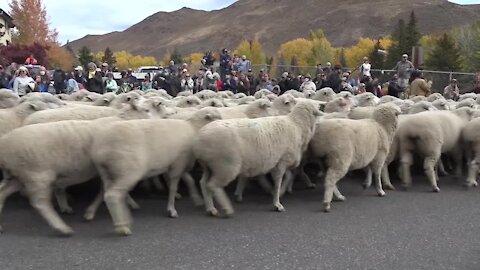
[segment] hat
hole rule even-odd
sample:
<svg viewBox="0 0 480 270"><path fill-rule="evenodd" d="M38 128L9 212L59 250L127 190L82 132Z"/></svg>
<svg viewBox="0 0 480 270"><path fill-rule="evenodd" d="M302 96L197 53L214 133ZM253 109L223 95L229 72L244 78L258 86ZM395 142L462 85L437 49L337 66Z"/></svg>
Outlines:
<svg viewBox="0 0 480 270"><path fill-rule="evenodd" d="M307 73L304 77L307 78L311 79L311 75Z"/></svg>
<svg viewBox="0 0 480 270"><path fill-rule="evenodd" d="M20 71L23 71L28 72L28 70L25 66L21 66L17 69Z"/></svg>
<svg viewBox="0 0 480 270"><path fill-rule="evenodd" d="M83 71L83 67L82 66L78 66L73 70L79 71Z"/></svg>
<svg viewBox="0 0 480 270"><path fill-rule="evenodd" d="M407 54L403 54L402 57L407 57L408 59L408 55Z"/></svg>
<svg viewBox="0 0 480 270"><path fill-rule="evenodd" d="M108 67L108 63L104 62L103 64L102 62L102 67Z"/></svg>
<svg viewBox="0 0 480 270"><path fill-rule="evenodd" d="M282 74L282 78L287 78L289 74L288 72L283 72Z"/></svg>

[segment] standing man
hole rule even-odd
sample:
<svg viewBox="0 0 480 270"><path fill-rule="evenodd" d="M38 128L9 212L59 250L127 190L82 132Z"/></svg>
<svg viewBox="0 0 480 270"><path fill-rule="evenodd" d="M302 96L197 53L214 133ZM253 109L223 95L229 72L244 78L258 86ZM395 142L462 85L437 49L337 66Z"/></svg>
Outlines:
<svg viewBox="0 0 480 270"><path fill-rule="evenodd" d="M56 94L58 94L63 93L66 88L65 81L66 81L66 77L65 73L60 67L56 67L55 72L54 70L53 76L54 86Z"/></svg>
<svg viewBox="0 0 480 270"><path fill-rule="evenodd" d="M397 71L398 80L398 84L402 89L406 89L408 86L409 81L410 77L411 74L414 69L414 66L412 62L408 60L408 56L407 54L403 54L401 60L397 62L396 66L392 69Z"/></svg>

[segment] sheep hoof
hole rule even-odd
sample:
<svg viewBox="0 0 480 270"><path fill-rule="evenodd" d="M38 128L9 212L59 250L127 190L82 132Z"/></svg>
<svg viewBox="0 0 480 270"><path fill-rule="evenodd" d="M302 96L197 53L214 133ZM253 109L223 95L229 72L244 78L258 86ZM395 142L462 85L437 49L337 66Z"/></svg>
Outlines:
<svg viewBox="0 0 480 270"><path fill-rule="evenodd" d="M280 204L276 204L274 207L275 211L280 212L285 212L285 209L282 204L278 203Z"/></svg>
<svg viewBox="0 0 480 270"><path fill-rule="evenodd" d="M307 189L313 189L311 190L316 189L316 184L312 183L307 185Z"/></svg>
<svg viewBox="0 0 480 270"><path fill-rule="evenodd" d="M128 236L132 234L131 229L127 226L116 226L115 229L115 233L121 236Z"/></svg>
<svg viewBox="0 0 480 270"><path fill-rule="evenodd" d="M438 193L440 192L440 189L438 187L434 187L436 188L433 188L433 192Z"/></svg>
<svg viewBox="0 0 480 270"><path fill-rule="evenodd" d="M61 211L59 211L63 214L68 215L73 215L75 213L73 209L70 207L66 207L68 208L61 209Z"/></svg>
<svg viewBox="0 0 480 270"><path fill-rule="evenodd" d="M176 210L172 209L174 210L167 210L168 214L168 217L173 218L178 218L179 216Z"/></svg>
<svg viewBox="0 0 480 270"><path fill-rule="evenodd" d="M90 212L86 212L84 215L84 219L87 221L92 221L94 219L95 215L94 213Z"/></svg>
<svg viewBox="0 0 480 270"><path fill-rule="evenodd" d="M346 199L346 197L342 195L342 196L337 197L336 200L337 201L345 201Z"/></svg>
<svg viewBox="0 0 480 270"><path fill-rule="evenodd" d="M378 192L378 196L380 197L384 197L386 195L385 191L382 190Z"/></svg>
<svg viewBox="0 0 480 270"><path fill-rule="evenodd" d="M239 203L243 202L243 196L239 195L235 196L235 200L238 204Z"/></svg>
<svg viewBox="0 0 480 270"><path fill-rule="evenodd" d="M178 193L175 195L175 199L179 200L182 199L182 195Z"/></svg>
<svg viewBox="0 0 480 270"><path fill-rule="evenodd" d="M386 184L385 183L384 188L390 190L395 190L395 187L391 184Z"/></svg>
<svg viewBox="0 0 480 270"><path fill-rule="evenodd" d="M329 203L324 203L324 210L323 208L324 212L325 212L327 213L331 211L331 203L327 202Z"/></svg>
<svg viewBox="0 0 480 270"><path fill-rule="evenodd" d="M57 228L56 231L61 235L59 236L63 236L67 237L73 235L74 231L73 229L67 226L68 227L62 228Z"/></svg>
<svg viewBox="0 0 480 270"><path fill-rule="evenodd" d="M207 214L211 216L215 216L214 217L218 216L218 210L214 208L213 209L207 210Z"/></svg>

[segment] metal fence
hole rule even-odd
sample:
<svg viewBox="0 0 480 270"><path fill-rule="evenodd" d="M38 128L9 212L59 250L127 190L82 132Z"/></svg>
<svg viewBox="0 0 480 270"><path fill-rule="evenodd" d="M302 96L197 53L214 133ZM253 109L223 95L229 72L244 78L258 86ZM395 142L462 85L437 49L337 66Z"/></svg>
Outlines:
<svg viewBox="0 0 480 270"><path fill-rule="evenodd" d="M438 92L443 93L443 89L448 85L451 79L457 79L459 88L461 93L470 92L473 90L475 81L475 73L449 72L440 71L422 70L423 75L426 80L432 80L432 92ZM252 71L256 74L261 70L266 70L272 76L277 78L281 77L281 74L286 71L292 74L309 74L313 77L316 73L316 67L312 66L300 66L278 65L252 65ZM386 70L372 69L371 71L372 77L382 83L388 82L396 71L392 70ZM353 71L352 76L358 76L358 70L348 68L344 68L343 71Z"/></svg>

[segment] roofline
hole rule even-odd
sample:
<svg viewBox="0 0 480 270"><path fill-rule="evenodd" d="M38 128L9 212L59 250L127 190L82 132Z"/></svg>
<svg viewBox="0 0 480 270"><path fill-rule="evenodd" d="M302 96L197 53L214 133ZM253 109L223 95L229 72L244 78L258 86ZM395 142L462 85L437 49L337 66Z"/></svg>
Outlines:
<svg viewBox="0 0 480 270"><path fill-rule="evenodd" d="M6 21L9 27L11 28L15 27L15 23L14 25L13 20L11 16L6 12L4 10L0 8L0 16L5 18Z"/></svg>

